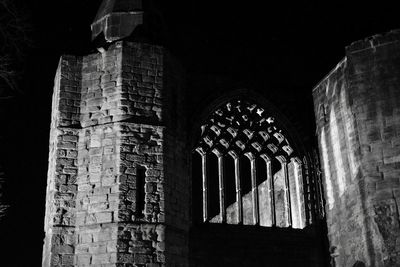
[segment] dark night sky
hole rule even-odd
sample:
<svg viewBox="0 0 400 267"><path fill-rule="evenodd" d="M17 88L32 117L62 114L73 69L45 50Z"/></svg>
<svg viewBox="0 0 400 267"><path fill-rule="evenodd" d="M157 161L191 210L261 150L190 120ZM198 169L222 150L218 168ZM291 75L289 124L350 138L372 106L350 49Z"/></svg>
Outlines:
<svg viewBox="0 0 400 267"><path fill-rule="evenodd" d="M270 72L268 79L278 79L288 85L311 87L329 71L344 55L344 47L354 41L381 32L400 27L400 21L394 4L382 1L373 5L351 1L352 4L332 0L327 4L314 0L289 2L285 1L247 1L175 0L173 1L160 1L163 12L171 38L170 49L184 61L189 69L211 72L224 70L231 73L246 75L253 73L264 76ZM88 52L90 47L90 24L97 10L100 0L60 0L56 1L37 1L33 4L29 1L35 33L35 40L40 51L57 58L61 53L74 53L83 54Z"/></svg>
<svg viewBox="0 0 400 267"><path fill-rule="evenodd" d="M344 47L354 41L378 33L400 27L400 22L394 3L381 1L372 5L366 3L331 1L327 4L314 0L289 2L285 1L249 1L175 0L171 1L159 1L170 35L169 47L184 63L189 70L204 72L224 72L248 79L257 79L262 76L273 84L279 84L285 87L299 87L309 90L344 56ZM36 48L32 51L29 66L33 70L39 57L46 66L46 78L53 76L59 56L64 53L75 54L84 54L89 52L92 47L90 41L90 24L94 17L101 0L81 0L31 1L25 0L32 16L34 41ZM32 71L28 69L27 76L34 76ZM40 93L47 89L40 87Z"/></svg>
<svg viewBox="0 0 400 267"><path fill-rule="evenodd" d="M229 73L237 79L249 80L266 79L271 86L278 85L288 91L297 90L310 100L312 87L344 57L344 47L352 42L374 34L400 28L400 17L394 3L379 1L372 5L366 3L327 1L249 1L173 0L160 2L170 34L169 47L191 72ZM6 140L1 151L8 176L6 197L12 207L0 234L6 232L4 237L0 236L1 253L0 266L40 266L43 234L43 226L51 103L54 76L60 54L86 54L93 50L90 41L90 24L96 13L101 0L52 0L32 1L24 0L32 25L31 35L34 45L27 51L25 72L22 77L21 92L15 99L0 102L7 114L0 114L0 125ZM9 264L18 260L19 264Z"/></svg>

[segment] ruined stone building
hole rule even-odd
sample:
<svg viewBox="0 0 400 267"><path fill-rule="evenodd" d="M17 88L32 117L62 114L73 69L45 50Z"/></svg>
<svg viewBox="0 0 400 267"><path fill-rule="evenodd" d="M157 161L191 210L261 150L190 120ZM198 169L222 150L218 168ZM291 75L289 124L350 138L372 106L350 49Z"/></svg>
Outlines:
<svg viewBox="0 0 400 267"><path fill-rule="evenodd" d="M399 196L400 136L400 32L395 31L356 42L347 47L344 59L313 89L314 107L316 121L318 146L296 120L296 111L292 110L293 117L286 117L279 104L269 97L269 89L233 85L220 77L190 76L178 60L157 38L162 35L158 14L153 12L141 1L104 0L92 25L92 36L99 52L83 56L66 55L60 58L54 85L46 205L43 266L329 266L400 266Z"/></svg>

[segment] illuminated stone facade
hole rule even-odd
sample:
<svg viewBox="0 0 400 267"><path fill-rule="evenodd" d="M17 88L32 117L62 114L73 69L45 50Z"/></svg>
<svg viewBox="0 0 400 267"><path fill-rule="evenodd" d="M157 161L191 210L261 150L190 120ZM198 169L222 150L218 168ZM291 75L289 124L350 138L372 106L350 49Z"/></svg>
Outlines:
<svg viewBox="0 0 400 267"><path fill-rule="evenodd" d="M147 36L153 30L145 25L148 18L143 1L117 1L105 0L92 26L92 36L99 52L83 56L62 56L55 78L51 127L43 257L43 266L131 266L150 267L173 266L308 266L348 266L398 266L400 262L400 241L398 199L400 192L399 168L400 164L400 97L398 93L400 72L400 32L392 32L347 46L345 59L313 89L321 165L316 154L312 136L308 135L297 118L296 108L305 104L301 98L290 99L293 105L288 105L290 96L280 96L262 87L250 89L216 77L192 75L186 72L168 50ZM329 247L326 243L325 219L328 227Z"/></svg>
<svg viewBox="0 0 400 267"><path fill-rule="evenodd" d="M399 137L400 123L399 119L400 93L400 32L393 31L383 35L377 35L365 40L355 42L346 48L346 57L313 89L314 104L326 196L326 213L331 252L337 266L351 266L358 261L363 262L368 266L400 266L400 232L398 203L400 190L399 178L400 154Z"/></svg>

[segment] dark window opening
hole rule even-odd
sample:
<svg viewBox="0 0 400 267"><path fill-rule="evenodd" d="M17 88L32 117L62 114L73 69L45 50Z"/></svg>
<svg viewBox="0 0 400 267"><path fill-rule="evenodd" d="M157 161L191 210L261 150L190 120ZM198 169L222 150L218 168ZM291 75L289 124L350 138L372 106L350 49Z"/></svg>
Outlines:
<svg viewBox="0 0 400 267"><path fill-rule="evenodd" d="M143 166L137 166L136 175L136 209L135 213L138 218L142 218L144 216L145 196L145 176L146 168Z"/></svg>
<svg viewBox="0 0 400 267"><path fill-rule="evenodd" d="M225 189L226 205L229 206L235 203L236 202L236 198L235 171L235 165L234 160L231 156L227 155L224 158L224 171L225 185Z"/></svg>
<svg viewBox="0 0 400 267"><path fill-rule="evenodd" d="M239 167L240 173L241 188L242 194L243 196L251 191L251 164L249 159L244 155L243 154L240 158L239 164L240 168Z"/></svg>
<svg viewBox="0 0 400 267"><path fill-rule="evenodd" d="M219 209L219 180L218 157L213 153L211 153L207 155L207 169L208 191L208 215L210 220L214 222L218 222L219 219L218 216L220 212Z"/></svg>
<svg viewBox="0 0 400 267"><path fill-rule="evenodd" d="M265 181L267 181L267 164L265 160L263 158L257 157L256 162L256 175L257 173L256 180L257 186L258 186Z"/></svg>

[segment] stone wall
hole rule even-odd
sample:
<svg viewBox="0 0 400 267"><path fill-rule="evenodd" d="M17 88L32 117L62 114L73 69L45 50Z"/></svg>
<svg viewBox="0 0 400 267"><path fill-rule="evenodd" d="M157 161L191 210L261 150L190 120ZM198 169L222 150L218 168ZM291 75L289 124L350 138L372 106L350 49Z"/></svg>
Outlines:
<svg viewBox="0 0 400 267"><path fill-rule="evenodd" d="M400 246L399 211L398 207L400 184L399 176L400 152L399 140L400 136L400 32L394 31L383 35L378 35L352 44L346 48L346 57L314 89L313 93L318 135L325 185L326 211L331 252L337 266L352 266L357 260L363 262L368 266L398 266L400 262Z"/></svg>
<svg viewBox="0 0 400 267"><path fill-rule="evenodd" d="M205 224L199 227L193 228L191 237L196 239L190 246L191 252L191 266L201 267L214 266L230 266L234 267L245 266L277 266L281 267L298 266L316 267L325 266L322 258L321 249L319 238L311 229L303 230L284 228L277 228L236 225L210 224Z"/></svg>
<svg viewBox="0 0 400 267"><path fill-rule="evenodd" d="M82 57L65 56L61 58L55 81L51 130L45 228L46 235L43 253L43 266L117 266L130 266L133 262L140 266L163 266L168 258L175 265L187 265L187 236L188 205L177 192L188 199L188 180L185 171L184 137L181 122L177 117L182 114L178 96L182 86L181 69L167 51L158 46L126 42L117 42L101 52ZM187 211L182 213L181 207Z"/></svg>
<svg viewBox="0 0 400 267"><path fill-rule="evenodd" d="M204 109L206 105L198 105L227 92L217 89L212 96L213 85L203 88L187 87L185 74L178 62L162 47L141 43L119 41L96 53L81 57L65 56L61 58L55 81L53 100L45 226L46 237L43 253L43 266L133 266L155 267L160 266L216 266L220 264L261 266L268 263L274 266L292 266L296 265L319 266L323 264L321 231L314 225L304 230L267 228L204 224L198 225L195 220L195 214L192 186L191 162L193 139L197 137L193 131L193 114ZM249 90L242 90L240 95L233 91L225 97L251 94ZM282 255L287 255L289 259L282 259ZM269 251L265 258L265 250Z"/></svg>

